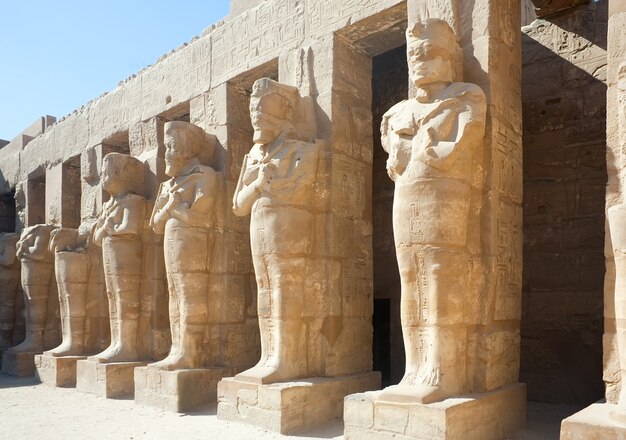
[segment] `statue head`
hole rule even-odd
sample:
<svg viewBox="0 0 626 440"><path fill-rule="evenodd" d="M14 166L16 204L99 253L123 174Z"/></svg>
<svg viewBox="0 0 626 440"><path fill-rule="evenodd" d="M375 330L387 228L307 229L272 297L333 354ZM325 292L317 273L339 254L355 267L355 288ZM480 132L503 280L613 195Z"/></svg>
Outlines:
<svg viewBox="0 0 626 440"><path fill-rule="evenodd" d="M417 88L436 83L450 83L455 81L457 64L460 57L460 48L454 32L448 23L439 19L428 19L414 23L407 31L407 56L410 78Z"/></svg>
<svg viewBox="0 0 626 440"><path fill-rule="evenodd" d="M103 189L113 196L126 193L133 193L142 196L145 176L145 170L143 162L129 155L118 153L109 153L104 157L102 166L101 179Z"/></svg>
<svg viewBox="0 0 626 440"><path fill-rule="evenodd" d="M279 83L267 78L263 78L255 81L252 92L250 106L251 119L254 130L254 142L263 145L268 144L275 140L280 134L295 127L296 111L299 98L299 93L297 88Z"/></svg>
<svg viewBox="0 0 626 440"><path fill-rule="evenodd" d="M168 176L173 177L180 176L188 164L195 162L207 165L213 157L216 139L194 124L182 121L171 121L165 123L164 128L165 160L165 171Z"/></svg>

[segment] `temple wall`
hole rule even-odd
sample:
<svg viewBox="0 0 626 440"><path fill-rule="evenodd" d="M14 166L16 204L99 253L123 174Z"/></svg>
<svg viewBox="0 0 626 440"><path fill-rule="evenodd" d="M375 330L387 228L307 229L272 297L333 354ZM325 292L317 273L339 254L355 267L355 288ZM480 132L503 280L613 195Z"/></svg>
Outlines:
<svg viewBox="0 0 626 440"><path fill-rule="evenodd" d="M524 138L524 275L523 290L521 380L528 384L529 400L587 405L600 399L603 393L603 384L601 380L604 255L604 206L606 179L606 43L607 2L576 7L523 28L523 68L522 87Z"/></svg>

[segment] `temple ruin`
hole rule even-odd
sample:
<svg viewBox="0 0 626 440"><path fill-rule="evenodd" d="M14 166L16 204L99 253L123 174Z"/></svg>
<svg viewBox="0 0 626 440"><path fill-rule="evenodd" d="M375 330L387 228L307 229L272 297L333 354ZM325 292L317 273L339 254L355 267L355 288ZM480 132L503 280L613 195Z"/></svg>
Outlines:
<svg viewBox="0 0 626 440"><path fill-rule="evenodd" d="M43 383L110 398L133 397L136 403L183 413L213 401L218 418L288 434L343 418L345 439L453 439L502 440L525 426L527 401L573 404L586 408L562 421L560 439L626 438L626 301L626 54L626 0L231 0L231 15L64 118L42 117L11 141L0 141L0 338L2 374L20 377L34 375Z"/></svg>

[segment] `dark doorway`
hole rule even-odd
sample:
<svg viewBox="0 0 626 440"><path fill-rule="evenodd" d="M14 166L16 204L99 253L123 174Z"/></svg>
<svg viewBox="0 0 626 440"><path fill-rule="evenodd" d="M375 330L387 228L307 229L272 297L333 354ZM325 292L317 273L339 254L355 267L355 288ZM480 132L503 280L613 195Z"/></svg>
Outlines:
<svg viewBox="0 0 626 440"><path fill-rule="evenodd" d="M373 318L374 336L373 352L374 370L382 372L382 386L398 383L404 374L405 358L400 317L400 282L393 235L392 214L394 191L394 183L387 174L386 167L387 153L382 149L380 127L383 116L393 105L408 98L408 72L406 60L406 46L402 46L373 57L372 87L373 142L372 209L374 264L374 314Z"/></svg>

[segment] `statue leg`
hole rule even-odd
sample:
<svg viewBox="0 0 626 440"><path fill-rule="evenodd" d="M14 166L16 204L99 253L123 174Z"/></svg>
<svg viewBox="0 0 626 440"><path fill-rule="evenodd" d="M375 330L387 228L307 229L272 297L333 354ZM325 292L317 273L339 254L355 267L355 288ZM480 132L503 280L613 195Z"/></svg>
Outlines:
<svg viewBox="0 0 626 440"><path fill-rule="evenodd" d="M103 352L89 358L95 361L102 362L129 362L138 360L137 347L137 335L139 323L141 275L142 267L142 244L140 240L118 239L112 240L106 239L103 243L103 252L105 271L105 279L109 301L111 332L111 345Z"/></svg>
<svg viewBox="0 0 626 440"><path fill-rule="evenodd" d="M469 265L468 257L465 251L457 249L448 249L425 246L414 246L397 251L402 283L401 306L401 318L406 355L406 365L405 374L400 384L387 388L381 396L381 400L400 402L432 403L453 396L468 392L467 369L468 322L467 315L471 313L466 300L466 292L468 283Z"/></svg>
<svg viewBox="0 0 626 440"><path fill-rule="evenodd" d="M303 310L303 289L306 259L299 257L286 257L268 253L260 262L255 259L255 271L260 264L265 265L262 272L266 274L266 279L257 280L258 285L262 285L266 288L259 290L258 306L262 348L262 357L258 364L251 369L237 375L238 380L263 384L287 381L307 375L306 353L307 345L305 324L302 320Z"/></svg>
<svg viewBox="0 0 626 440"><path fill-rule="evenodd" d="M46 353L53 356L76 356L84 354L86 307L86 299L89 280L90 261L86 253L78 252L56 252L56 275L59 294L59 300L61 307L61 319L63 339L60 346Z"/></svg>
<svg viewBox="0 0 626 440"><path fill-rule="evenodd" d="M260 331L261 353L261 357L258 363L254 367L236 375L237 379L244 382L265 383L261 380L275 371L275 359L274 352L276 351L275 340L272 335L272 330L273 324L271 318L271 292L269 270L265 253L257 253L253 247L253 264L256 276L257 292L257 311Z"/></svg>
<svg viewBox="0 0 626 440"><path fill-rule="evenodd" d="M47 318L47 305L49 292L53 269L53 263L34 261L22 261L22 284L24 292L26 338L22 343L10 350L20 352L39 352L43 351L43 335Z"/></svg>
<svg viewBox="0 0 626 440"><path fill-rule="evenodd" d="M177 273L170 276L170 288L177 293L170 296L170 312L174 308L175 316L170 315L172 331L172 347L169 355L163 360L156 363L155 367L167 370L188 369L199 368L201 364L202 345L208 317L208 273Z"/></svg>

